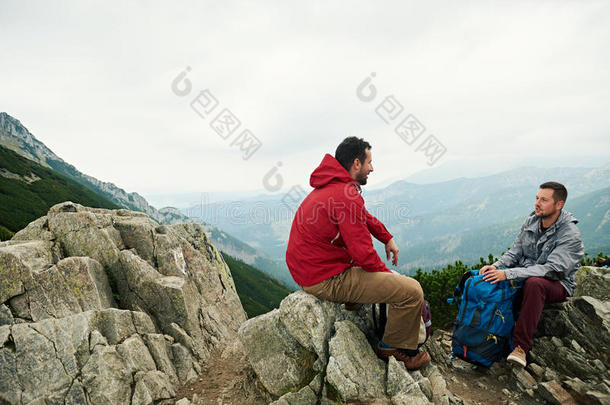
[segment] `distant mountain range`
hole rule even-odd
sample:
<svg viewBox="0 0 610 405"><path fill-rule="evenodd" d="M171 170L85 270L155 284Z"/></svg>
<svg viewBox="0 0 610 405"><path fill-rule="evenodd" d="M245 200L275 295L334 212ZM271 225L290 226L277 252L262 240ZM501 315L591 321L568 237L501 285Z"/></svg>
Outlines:
<svg viewBox="0 0 610 405"><path fill-rule="evenodd" d="M451 160L420 171L410 175L396 180L405 180L410 183L423 184L439 183L459 178L475 178L484 177L525 167L532 166L534 161L536 167L552 167L557 166L557 159L551 154L540 151L537 157L513 155L509 156L505 155L500 158L487 156L482 157L479 160L469 161L465 165L464 160ZM569 157L562 157L561 162L561 167L598 167L608 163L608 159L601 156L593 154L589 156L576 155Z"/></svg>
<svg viewBox="0 0 610 405"><path fill-rule="evenodd" d="M405 181L398 181L384 188L362 192L370 212L381 220L395 237L400 249L400 271L410 273L420 267L426 269L452 262L458 258L468 263L490 253L497 255L511 246L519 225L532 210L538 186L545 181L554 180L565 184L569 192L566 210L573 211L581 220L580 226L588 251L609 250L607 239L608 204L610 181L610 164L595 168L546 168L525 167L478 178L461 178L434 184L416 184ZM295 207L286 207L279 197L263 196L239 201L219 202L192 208L188 211L201 213L202 219L274 258L283 261ZM375 243L379 253L383 252L381 244Z"/></svg>
<svg viewBox="0 0 610 405"><path fill-rule="evenodd" d="M525 218L531 212L525 214L513 220L480 228L451 233L428 241L410 244L400 251L400 255L403 262L399 269L406 273L413 273L416 268L420 267L424 269L437 268L445 264L460 260L465 263L477 263L480 257L485 257L491 252L498 257L511 246L518 233ZM601 251L607 254L610 250L610 188L605 188L570 200L565 209L573 214L579 221L578 226L582 236L586 251L589 255L594 256Z"/></svg>

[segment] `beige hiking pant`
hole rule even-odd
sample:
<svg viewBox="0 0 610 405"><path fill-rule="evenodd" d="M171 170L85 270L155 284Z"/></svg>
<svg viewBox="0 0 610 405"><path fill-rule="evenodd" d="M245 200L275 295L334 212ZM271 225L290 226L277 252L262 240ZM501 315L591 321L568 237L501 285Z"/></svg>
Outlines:
<svg viewBox="0 0 610 405"><path fill-rule="evenodd" d="M304 291L322 299L335 302L348 302L368 304L375 303L388 303L388 316L383 341L388 345L399 348L410 349L416 349L418 345L418 336L420 327L423 298L423 292L419 283L414 279L397 273L377 272L368 272L359 267L350 267L342 273L309 287L303 287Z"/></svg>

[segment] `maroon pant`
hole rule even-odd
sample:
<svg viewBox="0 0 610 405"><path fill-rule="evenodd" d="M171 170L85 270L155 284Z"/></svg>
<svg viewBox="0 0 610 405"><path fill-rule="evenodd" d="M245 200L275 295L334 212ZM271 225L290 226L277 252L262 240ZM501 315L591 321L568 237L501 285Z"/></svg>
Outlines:
<svg viewBox="0 0 610 405"><path fill-rule="evenodd" d="M515 347L519 346L527 352L533 347L533 336L535 332L545 303L549 303L560 302L566 299L568 292L559 281L553 281L539 277L529 277L525 283L522 292L521 311L514 328L513 335Z"/></svg>

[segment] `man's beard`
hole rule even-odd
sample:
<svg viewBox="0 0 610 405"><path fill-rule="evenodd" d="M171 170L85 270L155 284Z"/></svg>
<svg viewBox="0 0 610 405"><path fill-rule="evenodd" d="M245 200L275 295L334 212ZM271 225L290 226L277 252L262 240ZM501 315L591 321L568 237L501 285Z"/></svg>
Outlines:
<svg viewBox="0 0 610 405"><path fill-rule="evenodd" d="M556 214L556 210L552 211L554 212L546 213L546 214L541 212L539 213L535 213L536 217L543 219L549 218Z"/></svg>
<svg viewBox="0 0 610 405"><path fill-rule="evenodd" d="M356 176L356 182L361 185L366 185L367 181L367 178L368 174L364 172L359 172Z"/></svg>

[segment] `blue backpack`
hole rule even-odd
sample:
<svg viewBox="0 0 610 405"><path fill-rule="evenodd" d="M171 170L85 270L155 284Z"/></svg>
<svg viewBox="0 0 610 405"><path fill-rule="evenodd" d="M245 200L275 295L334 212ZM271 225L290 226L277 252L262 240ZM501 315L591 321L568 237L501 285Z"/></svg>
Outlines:
<svg viewBox="0 0 610 405"><path fill-rule="evenodd" d="M516 295L523 283L512 280L501 281L495 284L484 281L483 276L478 274L478 270L472 270L465 273L448 302L453 302L457 297L459 301L459 312L454 326L452 340L452 355L474 364L488 367L510 353L512 342L512 330L514 325L513 302Z"/></svg>

